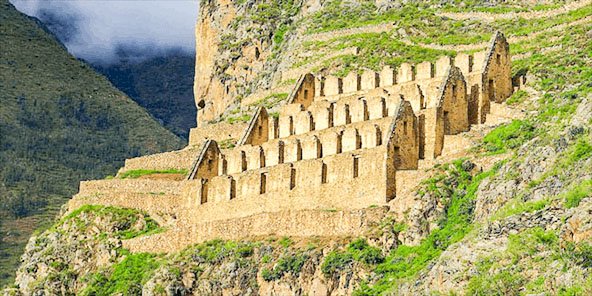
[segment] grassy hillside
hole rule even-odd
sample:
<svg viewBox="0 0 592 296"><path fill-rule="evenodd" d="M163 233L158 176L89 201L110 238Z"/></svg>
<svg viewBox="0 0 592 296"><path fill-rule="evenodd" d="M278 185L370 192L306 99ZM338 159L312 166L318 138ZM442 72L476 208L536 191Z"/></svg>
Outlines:
<svg viewBox="0 0 592 296"><path fill-rule="evenodd" d="M76 192L79 180L100 178L116 172L126 158L178 148L182 145L182 141L160 125L143 109L114 87L104 78L87 65L71 56L62 45L35 20L20 13L6 0L1 0L0 5L0 34L2 42L0 53L0 171L0 285L8 282L13 273L24 244L34 229L55 215L60 205Z"/></svg>
<svg viewBox="0 0 592 296"><path fill-rule="evenodd" d="M189 129L196 126L196 108L193 97L193 82L195 63L195 54L172 50L139 62L122 60L112 65L103 66L99 65L94 66L99 72L104 74L116 87L124 92L140 105L145 108L168 129L182 138L187 139L189 134Z"/></svg>

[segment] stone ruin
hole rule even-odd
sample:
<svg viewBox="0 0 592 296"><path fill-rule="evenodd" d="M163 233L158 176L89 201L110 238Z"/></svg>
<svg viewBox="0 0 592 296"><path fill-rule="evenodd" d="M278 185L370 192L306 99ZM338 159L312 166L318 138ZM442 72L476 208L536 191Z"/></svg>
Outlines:
<svg viewBox="0 0 592 296"><path fill-rule="evenodd" d="M351 73L345 77L304 75L299 79L277 117L271 116L265 108L259 106L234 149L222 149L216 139L237 135L227 126L205 128L213 135L208 139L192 134L192 142L197 138L204 140L200 148L162 154L127 161L122 171L138 168L185 168L190 171L185 181L137 179L133 180L118 179L81 182L80 192L70 203L70 211L83 204L100 204L139 208L148 212L163 224L172 226L170 231L141 239L134 248L141 250L168 250L203 240L217 238L237 239L251 235L357 235L373 216L363 210L386 205L396 197L397 171L416 170L421 161L433 160L441 156L447 135L453 135L468 131L472 125L484 123L490 110L490 102L501 103L512 94L509 46L504 36L497 32L486 51L472 54L459 54L454 58L442 57L434 63L425 62L414 65L404 63L397 69L386 67L379 72Z"/></svg>

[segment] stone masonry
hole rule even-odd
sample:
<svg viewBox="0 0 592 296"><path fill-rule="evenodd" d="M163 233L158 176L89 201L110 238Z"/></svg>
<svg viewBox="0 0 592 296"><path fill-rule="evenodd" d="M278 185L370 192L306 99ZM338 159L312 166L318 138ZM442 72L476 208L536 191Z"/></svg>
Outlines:
<svg viewBox="0 0 592 296"><path fill-rule="evenodd" d="M357 235L368 220L362 210L386 205L396 197L396 171L416 170L421 160L432 160L441 156L446 135L455 135L469 130L471 125L484 123L492 102L501 103L512 94L509 47L504 35L496 33L487 51L469 55L460 53L454 58L442 57L434 63L403 64L397 69L386 67L379 72L351 73L345 77L304 75L299 79L277 117L271 116L264 107L259 107L240 137L226 125L217 132L214 126L207 126L207 134L199 129L192 131L192 138L200 138L201 148L182 153L176 152L127 161L125 166L156 168L152 163L189 169L187 180L180 181L140 179L132 180L119 179L81 182L80 193L69 203L69 211L88 203L138 208L147 211L160 222L170 226L168 231L130 243L133 250L154 251L170 250L163 247L166 241L177 240L176 247L218 237L236 239L252 235ZM217 143L227 135L238 138L237 147L223 150ZM257 217L263 217L269 223L257 223ZM304 230L293 225L311 225Z"/></svg>

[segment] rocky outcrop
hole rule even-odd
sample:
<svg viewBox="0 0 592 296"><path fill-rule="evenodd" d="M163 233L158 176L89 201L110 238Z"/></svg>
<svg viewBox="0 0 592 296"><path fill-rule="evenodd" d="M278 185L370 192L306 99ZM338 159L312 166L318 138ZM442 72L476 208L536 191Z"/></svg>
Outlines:
<svg viewBox="0 0 592 296"><path fill-rule="evenodd" d="M198 23L196 27L196 34L197 44L194 95L198 109L198 126L203 126L216 119L233 103L239 101L256 89L268 88L279 61L277 54L285 39L289 37L290 26L301 12L303 6L312 6L304 0L286 2L253 0L247 1L215 0L201 1Z"/></svg>

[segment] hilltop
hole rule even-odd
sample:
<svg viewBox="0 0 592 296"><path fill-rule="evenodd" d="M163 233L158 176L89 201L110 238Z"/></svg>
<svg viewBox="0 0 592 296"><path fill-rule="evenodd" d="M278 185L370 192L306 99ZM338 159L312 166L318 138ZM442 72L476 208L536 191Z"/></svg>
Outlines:
<svg viewBox="0 0 592 296"><path fill-rule="evenodd" d="M175 149L181 146L182 141L159 124L144 110L85 63L78 60L69 54L63 45L37 20L21 14L7 1L1 1L0 34L2 38L2 49L0 53L0 169L0 218L1 236L0 283L4 284L12 280L16 266L26 241L35 229L53 219L62 204L77 191L79 180L99 178L113 175L126 158Z"/></svg>
<svg viewBox="0 0 592 296"><path fill-rule="evenodd" d="M30 239L13 287L5 292L18 295L35 293L185 295L473 295L587 295L592 293L592 174L592 55L592 1L503 1L472 1L444 3L440 1L200 1L195 86L199 128L192 130L187 149L129 159L113 179L83 182L60 219L48 230Z"/></svg>

